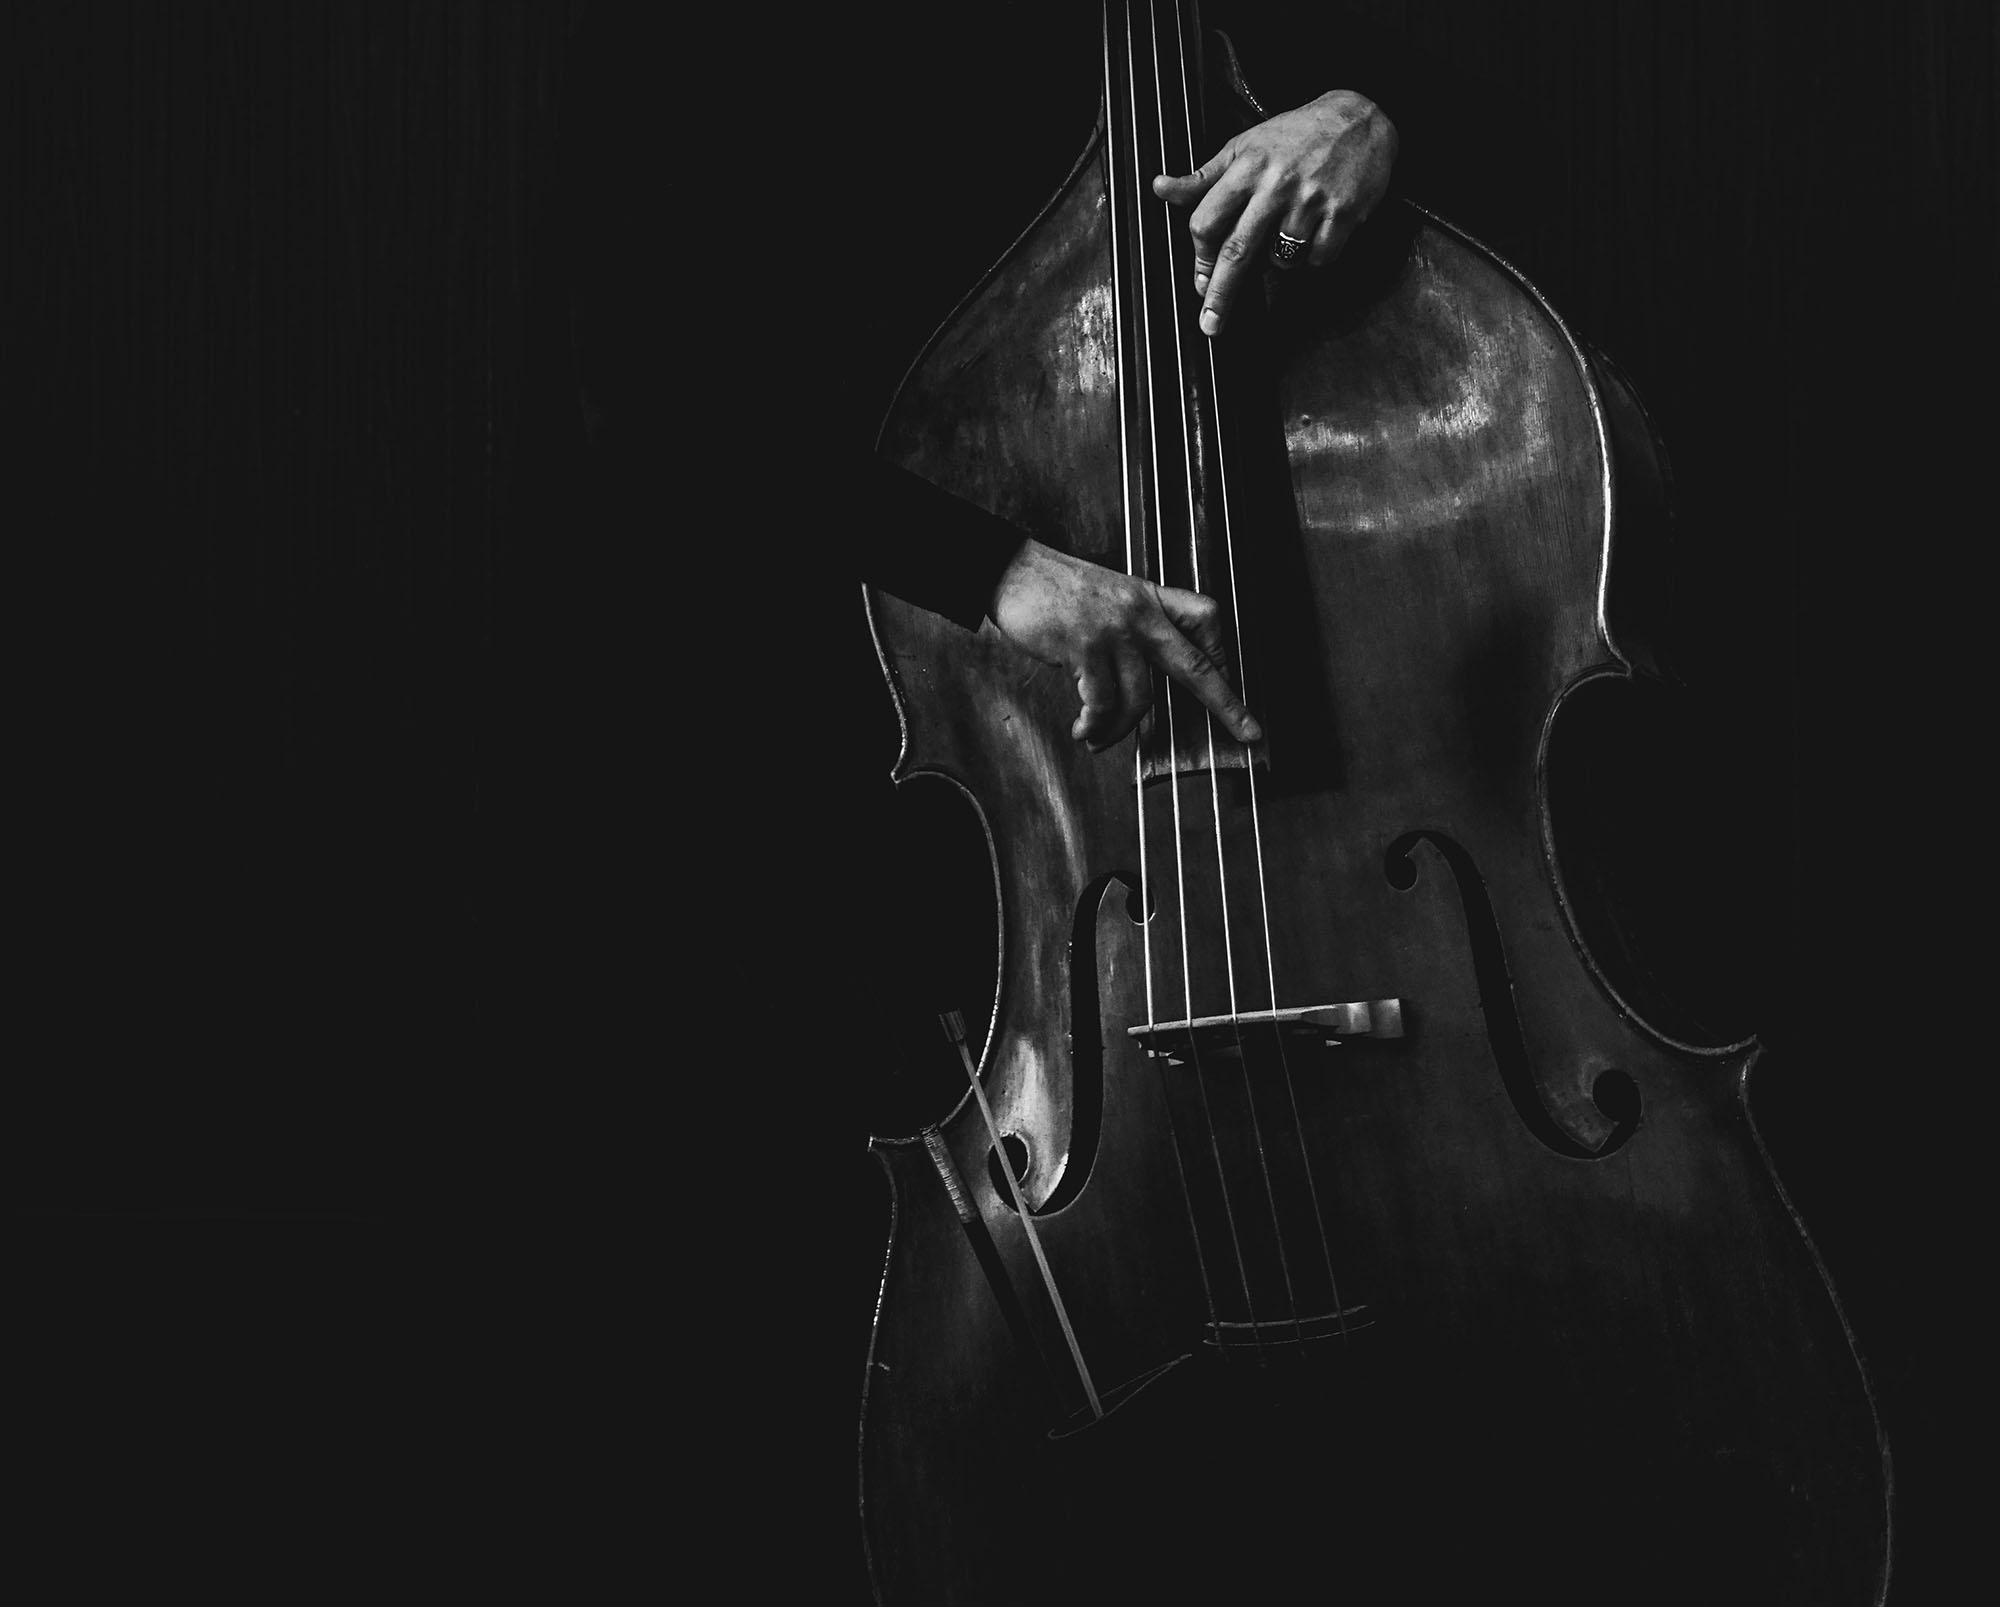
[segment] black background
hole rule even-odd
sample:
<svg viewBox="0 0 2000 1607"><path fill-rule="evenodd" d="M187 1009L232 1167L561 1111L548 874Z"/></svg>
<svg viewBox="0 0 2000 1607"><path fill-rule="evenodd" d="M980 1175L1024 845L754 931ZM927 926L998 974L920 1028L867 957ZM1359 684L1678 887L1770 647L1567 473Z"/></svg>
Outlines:
<svg viewBox="0 0 2000 1607"><path fill-rule="evenodd" d="M442 1574L578 1581L688 1568L702 1541L671 1481L692 1479L746 1586L791 1568L835 1600L857 1567L849 1525L852 1411L887 1205L864 1138L945 1050L930 1024L967 902L909 860L921 823L888 795L895 733L860 624L846 511L815 495L829 451L863 450L907 358L1066 171L1095 114L1091 18L1059 8L985 25L895 6L747 41L653 22L585 105L563 97L578 6L397 4L14 7L6 45L5 429L19 674L23 963L7 1126L31 1355L11 1376L31 1405L48 1532L82 1572L135 1560L221 1582L378 1578L390 1537L429 1536ZM1994 12L1981 4L1700 7L1350 6L1464 95L1408 182L1497 246L1637 381L1675 453L1675 659L1699 716L1698 766L1731 840L1728 903L1708 912L1769 1050L1752 1103L1847 1305L1897 1457L1899 1601L1953 1599L1959 1388L1982 1063L1968 1029L1987 921L1983 879L1980 453L1991 433ZM592 436L566 335L573 292L636 353ZM1338 46L1278 12L1239 29L1247 67L1343 83Z"/></svg>

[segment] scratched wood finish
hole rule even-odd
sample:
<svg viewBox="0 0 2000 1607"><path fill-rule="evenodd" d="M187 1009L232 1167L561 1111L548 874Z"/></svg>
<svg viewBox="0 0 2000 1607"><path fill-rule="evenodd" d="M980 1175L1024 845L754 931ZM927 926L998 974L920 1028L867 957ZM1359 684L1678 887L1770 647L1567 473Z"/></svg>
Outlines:
<svg viewBox="0 0 2000 1607"><path fill-rule="evenodd" d="M1294 785L1274 759L1260 821L1278 1005L1399 995L1410 1015L1407 1039L1175 1067L1137 1053L1124 1029L1147 1019L1147 943L1163 1018L1226 1010L1217 916L1228 884L1240 977L1263 975L1262 923L1242 918L1257 869L1241 787L1175 780L1187 841L1224 845L1175 874L1165 785L1147 790L1152 921L1132 920L1139 851L1129 749L1093 760L1062 737L1072 692L1061 676L884 596L871 600L878 642L907 727L902 776L934 772L966 788L989 823L1001 912L999 994L983 1075L1002 1126L1025 1135L1044 1244L1099 1390L1124 1402L1104 1423L1067 1437L1082 1404L1019 1225L988 1175L986 1132L967 1099L941 1131L1056 1372L1055 1400L1039 1394L920 1141L879 1142L896 1209L863 1406L863 1520L883 1601L1106 1600L1101 1593L1310 1583L1351 1602L1418 1599L1431 1572L1480 1555L1492 1580L1535 1577L1549 1599L1655 1601L1874 1602L1885 1570L1885 1471L1872 1405L1827 1283L1767 1164L1742 1099L1754 1045L1683 1047L1619 1009L1575 939L1544 830L1543 751L1567 688L1626 670L1598 623L1607 530L1602 396L1564 331L1532 295L1467 240L1413 212L1375 227L1396 254L1366 293L1289 286L1264 332L1283 352L1265 423L1284 437L1294 529L1269 528L1266 543L1296 542L1316 620L1326 724L1286 731L1282 688L1266 691L1273 750L1331 785ZM1117 405L1082 329L1110 271L1101 170L1090 161L930 348L897 399L884 449L953 490L1096 552L1110 546L1106 471L1074 445L1114 437ZM1266 1368L1220 1352L1218 1322L1267 1339ZM1098 1020L1076 1019L1076 953L1091 961ZM1637 1128L1600 1095L1611 1072L1637 1094ZM1422 1510L1449 1542L1411 1548ZM1071 1085L1099 1044L1101 1087ZM1196 990L1176 992L1185 943Z"/></svg>

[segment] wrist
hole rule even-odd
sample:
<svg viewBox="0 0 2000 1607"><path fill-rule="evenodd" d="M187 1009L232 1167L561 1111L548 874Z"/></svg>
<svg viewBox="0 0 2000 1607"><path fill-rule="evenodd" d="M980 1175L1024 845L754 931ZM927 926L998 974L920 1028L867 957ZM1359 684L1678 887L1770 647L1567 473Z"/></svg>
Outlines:
<svg viewBox="0 0 2000 1607"><path fill-rule="evenodd" d="M1057 556L1054 551L1032 537L1024 537L1000 571L987 605L987 614L998 626L1005 601L1009 596L1032 584L1034 576L1045 567L1048 560Z"/></svg>

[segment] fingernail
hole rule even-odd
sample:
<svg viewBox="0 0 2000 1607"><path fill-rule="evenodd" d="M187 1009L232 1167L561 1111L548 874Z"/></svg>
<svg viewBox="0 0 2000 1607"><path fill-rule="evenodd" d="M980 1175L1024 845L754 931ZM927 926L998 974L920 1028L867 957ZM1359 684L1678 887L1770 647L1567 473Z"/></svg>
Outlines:
<svg viewBox="0 0 2000 1607"><path fill-rule="evenodd" d="M1212 336L1218 333L1221 326L1221 318L1213 309L1204 309L1200 317L1200 327L1205 334Z"/></svg>
<svg viewBox="0 0 2000 1607"><path fill-rule="evenodd" d="M1264 735L1263 729L1258 721L1253 717L1246 715L1241 723L1243 741L1252 743L1263 740Z"/></svg>
<svg viewBox="0 0 2000 1607"><path fill-rule="evenodd" d="M1194 287L1198 293L1205 293L1209 283L1209 275L1202 273L1197 273L1194 278Z"/></svg>

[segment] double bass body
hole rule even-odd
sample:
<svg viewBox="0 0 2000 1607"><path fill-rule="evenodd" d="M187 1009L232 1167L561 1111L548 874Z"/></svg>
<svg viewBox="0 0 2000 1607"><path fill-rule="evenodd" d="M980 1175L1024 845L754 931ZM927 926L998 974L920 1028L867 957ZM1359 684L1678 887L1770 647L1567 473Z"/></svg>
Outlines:
<svg viewBox="0 0 2000 1607"><path fill-rule="evenodd" d="M1656 471L1628 395L1517 276L1451 227L1401 203L1371 223L1336 274L1292 277L1241 346L1258 354L1196 409L1224 415L1187 475L1193 540L1230 538L1247 698L1270 734L1255 771L1205 755L1186 730L1092 757L1068 741L1074 688L997 640L875 594L870 615L906 729L899 776L938 775L964 789L988 829L1000 912L998 994L978 1073L1032 1210L1066 1334L970 1095L932 1130L876 1142L894 1194L894 1221L866 1380L861 1446L863 1532L878 1598L890 1603L1223 1599L1436 1600L1473 1577L1547 1601L1872 1603L1887 1590L1886 1458L1861 1370L1825 1276L1760 1147L1743 1098L1755 1044L1689 1045L1654 1027L1592 954L1549 822L1548 754L1567 697L1646 661L1608 584ZM1172 500L1134 461L1140 349L1112 109L1062 191L933 340L903 386L882 437L885 454L1081 555L1125 568L1133 508ZM1269 1015L1391 999L1371 1020ZM1214 530L1221 440L1234 531Z"/></svg>

